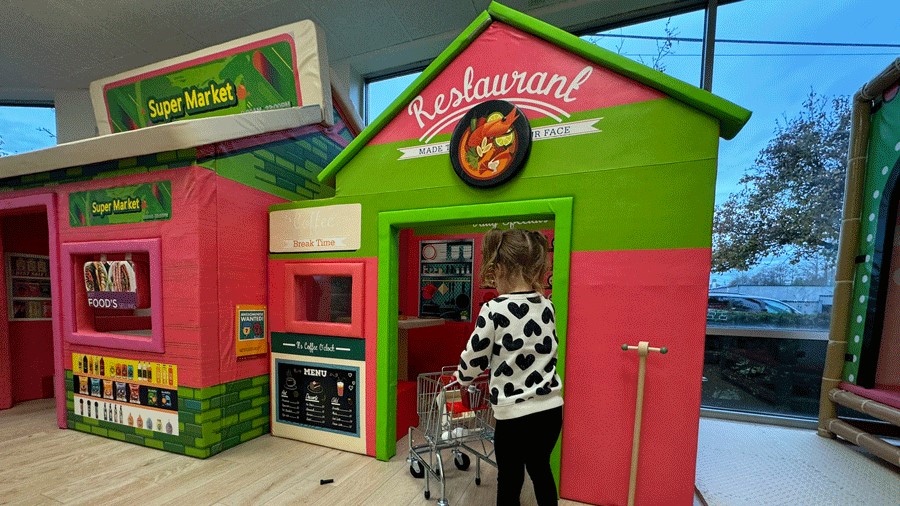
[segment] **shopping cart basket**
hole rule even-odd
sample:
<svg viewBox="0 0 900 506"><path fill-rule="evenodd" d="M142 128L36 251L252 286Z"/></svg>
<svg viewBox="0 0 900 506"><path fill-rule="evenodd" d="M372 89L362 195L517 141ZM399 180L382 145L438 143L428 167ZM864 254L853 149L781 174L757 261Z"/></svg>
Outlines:
<svg viewBox="0 0 900 506"><path fill-rule="evenodd" d="M412 476L425 479L424 497L430 499L430 477L439 480L441 496L438 502L439 506L448 506L445 490L445 480L442 451L451 450L455 466L460 470L467 470L472 459L463 450L474 455L476 462L475 483L481 484L480 468L482 460L496 467L493 445L494 423L493 412L488 401L489 373L479 375L469 387L461 387L454 377L456 366L443 368L441 372L420 374L417 380L417 410L420 420L419 427L409 427L409 463Z"/></svg>

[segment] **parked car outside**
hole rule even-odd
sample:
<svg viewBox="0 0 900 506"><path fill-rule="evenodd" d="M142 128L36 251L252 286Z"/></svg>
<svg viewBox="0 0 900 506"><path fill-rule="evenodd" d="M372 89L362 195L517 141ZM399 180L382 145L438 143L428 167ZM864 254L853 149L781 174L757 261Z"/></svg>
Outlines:
<svg viewBox="0 0 900 506"><path fill-rule="evenodd" d="M780 300L764 297L740 294L726 293L710 293L708 299L707 321L728 321L731 312L777 314L802 314L798 309Z"/></svg>

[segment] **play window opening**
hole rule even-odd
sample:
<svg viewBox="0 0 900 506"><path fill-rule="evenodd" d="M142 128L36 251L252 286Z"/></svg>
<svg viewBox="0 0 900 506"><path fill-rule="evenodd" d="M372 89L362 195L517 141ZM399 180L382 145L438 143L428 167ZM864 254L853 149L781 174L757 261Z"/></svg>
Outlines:
<svg viewBox="0 0 900 506"><path fill-rule="evenodd" d="M164 352L163 339L160 246L160 239L136 239L132 240L75 243L63 244L61 248L63 263L63 315L65 339L71 343L137 351Z"/></svg>
<svg viewBox="0 0 900 506"><path fill-rule="evenodd" d="M302 321L350 324L352 320L352 277L348 275L302 275L294 277L295 302L295 320Z"/></svg>
<svg viewBox="0 0 900 506"><path fill-rule="evenodd" d="M76 319L76 331L82 331L143 337L151 337L153 332L151 298L151 289L149 281L149 255L145 252L130 253L78 255L74 258L75 265L83 275L84 294L76 297L77 305L82 306Z"/></svg>

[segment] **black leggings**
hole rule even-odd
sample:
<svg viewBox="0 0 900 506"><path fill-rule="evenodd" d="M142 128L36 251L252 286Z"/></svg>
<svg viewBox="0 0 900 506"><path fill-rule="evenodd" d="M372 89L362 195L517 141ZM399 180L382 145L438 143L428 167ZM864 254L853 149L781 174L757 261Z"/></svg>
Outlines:
<svg viewBox="0 0 900 506"><path fill-rule="evenodd" d="M539 506L558 505L556 485L550 466L550 455L560 434L562 422L562 406L517 418L496 421L494 443L498 472L497 506L520 505L520 495L524 480L524 471L526 467L533 484L536 498Z"/></svg>

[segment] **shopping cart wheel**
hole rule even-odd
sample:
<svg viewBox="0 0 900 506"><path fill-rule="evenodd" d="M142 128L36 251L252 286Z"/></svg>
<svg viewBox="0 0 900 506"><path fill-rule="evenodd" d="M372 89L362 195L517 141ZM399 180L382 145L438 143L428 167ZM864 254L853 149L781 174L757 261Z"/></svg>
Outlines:
<svg viewBox="0 0 900 506"><path fill-rule="evenodd" d="M424 491L424 497L426 500L430 499L430 491Z"/></svg>
<svg viewBox="0 0 900 506"><path fill-rule="evenodd" d="M469 456L462 452L456 454L454 459L454 463L457 469L461 470L465 470L469 468L470 464L470 460Z"/></svg>
<svg viewBox="0 0 900 506"><path fill-rule="evenodd" d="M475 484L478 485L482 484L481 483L481 478L476 478L475 480Z"/></svg>
<svg viewBox="0 0 900 506"><path fill-rule="evenodd" d="M420 479L424 477L424 469L421 463L417 460L413 460L409 467L410 474L414 477Z"/></svg>

